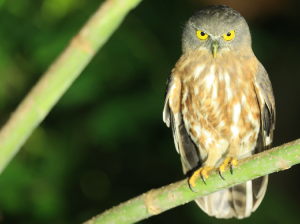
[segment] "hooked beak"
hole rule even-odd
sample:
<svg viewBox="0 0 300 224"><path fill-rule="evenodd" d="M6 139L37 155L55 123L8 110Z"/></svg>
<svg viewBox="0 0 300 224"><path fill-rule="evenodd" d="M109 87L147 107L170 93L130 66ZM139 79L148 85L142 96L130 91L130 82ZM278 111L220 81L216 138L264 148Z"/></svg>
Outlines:
<svg viewBox="0 0 300 224"><path fill-rule="evenodd" d="M217 51L219 46L219 42L216 40L215 39L212 43L212 47L213 57L215 58L217 54Z"/></svg>

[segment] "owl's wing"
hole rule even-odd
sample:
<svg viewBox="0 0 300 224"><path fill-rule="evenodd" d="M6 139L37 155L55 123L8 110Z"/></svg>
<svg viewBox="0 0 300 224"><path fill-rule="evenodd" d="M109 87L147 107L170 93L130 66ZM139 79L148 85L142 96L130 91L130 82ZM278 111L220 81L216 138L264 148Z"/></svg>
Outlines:
<svg viewBox="0 0 300 224"><path fill-rule="evenodd" d="M261 127L258 138L255 153L261 152L270 148L273 140L273 132L275 128L276 116L275 105L275 101L273 93L272 86L267 73L263 66L259 62L258 71L255 77L254 84L255 89L260 109L261 119ZM261 202L263 198L266 191L268 180L268 175L252 180L253 202L253 206L252 211L255 211Z"/></svg>
<svg viewBox="0 0 300 224"><path fill-rule="evenodd" d="M275 102L271 83L267 73L263 66L259 62L258 71L255 77L254 84L255 89L257 97L259 104L261 115L261 126L260 135L258 139L261 142L258 142L260 147L258 147L257 152L260 152L270 148L271 144L273 140L273 132L275 128L276 119Z"/></svg>
<svg viewBox="0 0 300 224"><path fill-rule="evenodd" d="M163 119L168 127L171 125L172 129L175 146L177 151L181 157L183 168L184 173L186 173L190 170L194 169L200 165L199 153L196 146L188 134L184 125L182 118L181 109L175 111L175 106L171 103L175 101L180 104L181 100L181 81L175 80L171 73L167 81L167 85L165 95L165 100L163 114Z"/></svg>

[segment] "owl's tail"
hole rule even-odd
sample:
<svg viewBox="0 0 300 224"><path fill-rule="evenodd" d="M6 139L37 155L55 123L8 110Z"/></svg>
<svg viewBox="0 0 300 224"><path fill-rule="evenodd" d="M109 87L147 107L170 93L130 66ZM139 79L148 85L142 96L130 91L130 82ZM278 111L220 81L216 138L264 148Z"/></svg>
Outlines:
<svg viewBox="0 0 300 224"><path fill-rule="evenodd" d="M204 212L211 216L215 216L217 218L230 218L234 217L240 219L250 216L251 212L254 212L260 204L265 194L268 182L268 175L255 179L235 186L200 198L195 200L195 201Z"/></svg>

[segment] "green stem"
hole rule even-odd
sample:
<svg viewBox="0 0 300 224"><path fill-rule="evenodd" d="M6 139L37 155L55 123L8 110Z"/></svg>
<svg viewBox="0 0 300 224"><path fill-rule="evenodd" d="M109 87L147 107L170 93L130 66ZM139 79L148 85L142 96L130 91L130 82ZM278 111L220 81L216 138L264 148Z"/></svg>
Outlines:
<svg viewBox="0 0 300 224"><path fill-rule="evenodd" d="M79 32L70 42L69 46L61 54L21 103L3 128L0 133L0 173L1 173L33 131L40 123L83 70L87 65L95 54L104 44L121 23L128 12L138 4L142 0L106 0L100 7Z"/></svg>
<svg viewBox="0 0 300 224"><path fill-rule="evenodd" d="M204 184L200 177L196 182L195 193L190 190L186 179L161 188L152 190L137 197L110 209L86 222L83 224L119 223L117 224L133 223L138 221L163 212L177 206L182 205L198 198L209 194L256 178L265 175L283 170L288 169L293 165L300 163L300 139L297 140L255 155L239 161L234 170L233 176L228 169L223 174L226 180L221 179L216 169L212 171L206 181L207 185Z"/></svg>

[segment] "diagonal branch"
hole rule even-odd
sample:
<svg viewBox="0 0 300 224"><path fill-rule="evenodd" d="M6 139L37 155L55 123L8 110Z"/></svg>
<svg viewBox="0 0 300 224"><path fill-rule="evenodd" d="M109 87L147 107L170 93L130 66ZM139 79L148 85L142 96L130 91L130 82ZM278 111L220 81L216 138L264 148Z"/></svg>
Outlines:
<svg viewBox="0 0 300 224"><path fill-rule="evenodd" d="M2 129L0 133L0 175L6 166L18 151L33 131L45 117L56 103L75 80L87 65L98 50L105 44L108 39L121 23L128 12L138 4L142 0L107 0L101 6L72 40L65 50L49 68L43 76L21 103L8 121Z"/></svg>
<svg viewBox="0 0 300 224"><path fill-rule="evenodd" d="M117 206L112 208L84 223L85 224L119 223L117 224L129 223L133 223L146 218L156 215L172 208L189 202L195 199L226 188L275 172L288 169L293 165L300 163L300 139L269 150L244 159L239 161L238 165L235 167L233 176L231 175L228 169L223 174L226 180L221 179L216 169L211 172L206 185L202 182L201 178L197 179L195 189L198 193L195 193L190 190L186 179L161 188L152 190Z"/></svg>

